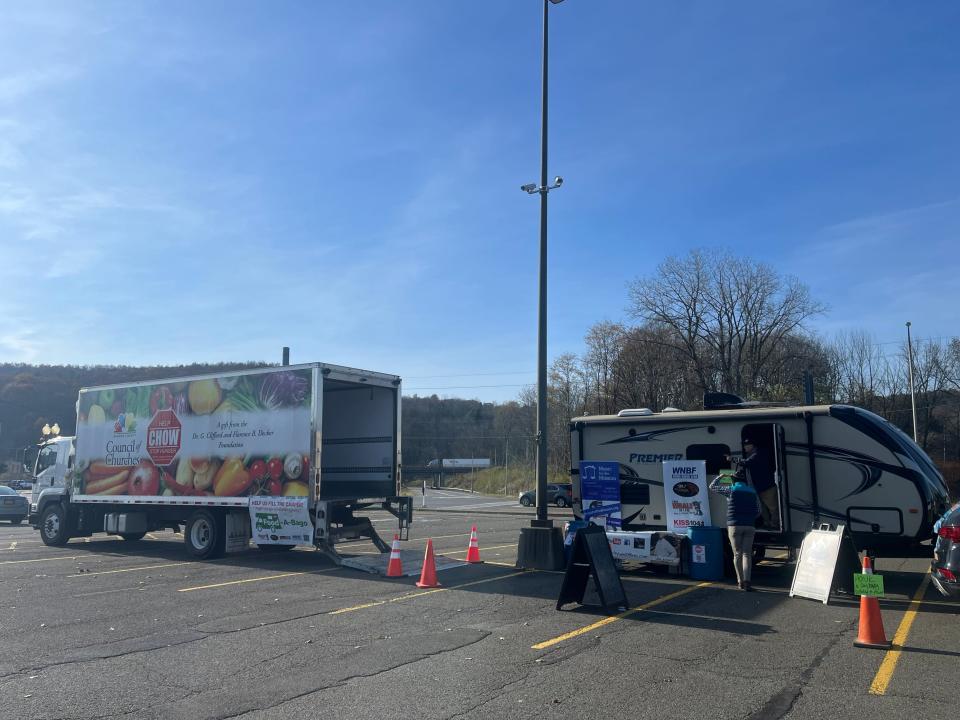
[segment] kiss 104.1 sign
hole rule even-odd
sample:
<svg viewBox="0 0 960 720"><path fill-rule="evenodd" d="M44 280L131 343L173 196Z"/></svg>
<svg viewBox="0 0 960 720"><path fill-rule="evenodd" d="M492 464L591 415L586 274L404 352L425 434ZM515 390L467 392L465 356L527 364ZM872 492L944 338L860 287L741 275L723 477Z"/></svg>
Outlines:
<svg viewBox="0 0 960 720"><path fill-rule="evenodd" d="M667 517L667 529L672 532L684 534L690 527L702 527L711 525L710 508L707 487L705 461L673 461L663 463L663 478Z"/></svg>

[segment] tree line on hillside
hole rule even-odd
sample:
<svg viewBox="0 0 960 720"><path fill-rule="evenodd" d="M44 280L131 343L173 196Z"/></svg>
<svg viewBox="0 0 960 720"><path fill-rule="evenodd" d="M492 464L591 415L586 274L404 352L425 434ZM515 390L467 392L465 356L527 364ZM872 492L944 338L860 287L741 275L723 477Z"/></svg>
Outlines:
<svg viewBox="0 0 960 720"><path fill-rule="evenodd" d="M585 414L610 414L629 407L697 409L706 391L730 392L750 400L798 402L803 398L803 374L808 370L815 380L816 403L847 403L874 411L912 435L908 351L906 343L882 344L866 333L854 330L829 340L815 335L810 325L826 309L801 282L759 262L718 251L698 250L683 257L666 259L651 276L636 279L628 288L628 322L598 321L585 336L583 352L556 356L549 370L549 467L554 477L564 477L570 469L569 420ZM498 467L528 468L532 479L535 456L535 389L528 386L515 401L500 403L430 397L404 397L402 407L402 450L404 466L413 470L439 458L486 458ZM65 433L74 432L74 407L79 387L259 367L267 363L224 364L171 367L93 367L0 365L0 459L37 440L43 423L57 421ZM918 340L913 347L914 384L916 391L918 442L955 483L960 478L960 338Z"/></svg>

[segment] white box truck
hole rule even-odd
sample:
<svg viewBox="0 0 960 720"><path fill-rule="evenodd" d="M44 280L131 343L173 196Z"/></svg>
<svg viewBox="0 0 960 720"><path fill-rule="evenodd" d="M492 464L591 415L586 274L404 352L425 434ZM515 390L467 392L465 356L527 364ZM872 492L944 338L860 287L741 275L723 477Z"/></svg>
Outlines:
<svg viewBox="0 0 960 720"><path fill-rule="evenodd" d="M37 482L31 504L30 521L47 545L59 546L76 537L105 531L135 541L154 529L182 528L188 553L200 559L247 547L251 536L261 549L314 545L339 562L334 545L339 540L369 537L382 553L389 550L368 519L357 512L379 507L397 517L400 535L406 538L412 517L411 498L399 497L401 379L397 376L318 363L81 389L77 405L76 438L60 438L43 446L37 457Z"/></svg>
<svg viewBox="0 0 960 720"><path fill-rule="evenodd" d="M948 490L941 474L917 443L889 422L866 410L845 405L764 407L743 402L742 406L692 411L667 411L655 413L648 409L622 410L618 415L578 417L570 421L574 512L579 520L584 516L579 473L579 461L608 461L618 463L622 522L624 530L664 530L668 522L662 465L666 462L694 460L704 461L708 479L732 468L731 459L742 455L742 442L749 438L766 459L777 490L779 525L758 527L755 545L798 547L810 526L825 522L847 525L858 548L895 556L916 554L928 556L933 524L948 505ZM725 525L726 501L721 495L709 493L710 514L715 525Z"/></svg>

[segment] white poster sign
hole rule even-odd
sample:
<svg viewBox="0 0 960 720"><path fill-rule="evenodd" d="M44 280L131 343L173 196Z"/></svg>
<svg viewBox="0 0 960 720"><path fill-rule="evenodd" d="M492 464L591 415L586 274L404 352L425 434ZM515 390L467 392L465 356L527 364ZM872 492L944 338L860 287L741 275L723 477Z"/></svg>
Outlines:
<svg viewBox="0 0 960 720"><path fill-rule="evenodd" d="M691 527L702 527L711 525L710 509L708 496L705 461L673 461L663 463L663 478L667 517L667 531L683 534Z"/></svg>
<svg viewBox="0 0 960 720"><path fill-rule="evenodd" d="M259 545L273 544L294 545L311 545L313 541L313 533L308 510L308 497L252 496L249 501L249 510L253 541Z"/></svg>

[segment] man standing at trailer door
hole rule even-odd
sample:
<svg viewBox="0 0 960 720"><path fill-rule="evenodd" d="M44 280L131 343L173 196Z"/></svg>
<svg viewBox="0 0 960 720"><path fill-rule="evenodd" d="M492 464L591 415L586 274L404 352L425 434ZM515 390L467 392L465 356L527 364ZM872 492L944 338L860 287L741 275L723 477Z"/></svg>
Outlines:
<svg viewBox="0 0 960 720"><path fill-rule="evenodd" d="M736 477L751 485L756 490L761 502L761 513L764 526L771 529L780 530L780 517L778 491L768 455L758 449L750 439L743 439L743 457L737 461L737 468Z"/></svg>

